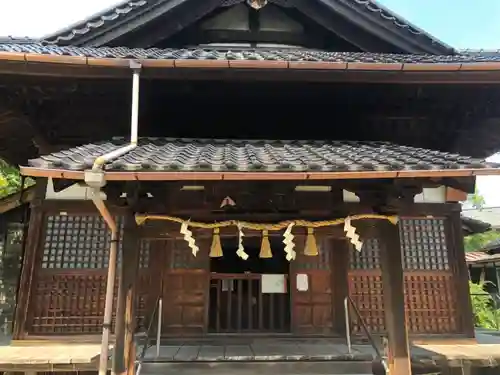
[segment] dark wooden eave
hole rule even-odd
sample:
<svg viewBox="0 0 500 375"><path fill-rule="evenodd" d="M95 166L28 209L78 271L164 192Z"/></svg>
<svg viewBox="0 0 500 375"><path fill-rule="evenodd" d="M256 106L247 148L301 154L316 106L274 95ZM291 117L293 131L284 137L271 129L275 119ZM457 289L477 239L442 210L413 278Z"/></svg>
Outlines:
<svg viewBox="0 0 500 375"><path fill-rule="evenodd" d="M377 50L381 52L424 53L439 54L453 54L455 50L387 9L369 0L310 0L291 5L327 29L350 41L365 51L376 49L382 44L392 46L393 51ZM123 45L124 37L163 17L165 26L163 38L173 35L220 7L229 5L228 0L161 0L151 1L138 0L134 1L125 1L55 33L44 37L44 41L50 44L84 46ZM278 5L284 5L283 0L268 0ZM245 0L232 0L231 5Z"/></svg>

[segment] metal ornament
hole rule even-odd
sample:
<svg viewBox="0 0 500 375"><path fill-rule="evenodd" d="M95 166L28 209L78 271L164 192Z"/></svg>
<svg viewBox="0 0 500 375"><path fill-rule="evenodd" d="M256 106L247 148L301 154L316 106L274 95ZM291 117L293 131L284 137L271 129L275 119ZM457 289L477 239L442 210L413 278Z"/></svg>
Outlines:
<svg viewBox="0 0 500 375"><path fill-rule="evenodd" d="M268 4L268 0L247 0L247 4L254 9L259 10Z"/></svg>

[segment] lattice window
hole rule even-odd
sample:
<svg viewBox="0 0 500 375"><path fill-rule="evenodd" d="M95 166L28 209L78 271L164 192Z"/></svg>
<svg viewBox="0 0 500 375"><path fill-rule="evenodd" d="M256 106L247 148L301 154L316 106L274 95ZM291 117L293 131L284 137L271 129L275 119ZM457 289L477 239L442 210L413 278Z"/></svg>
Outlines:
<svg viewBox="0 0 500 375"><path fill-rule="evenodd" d="M403 261L405 269L435 270L445 270L449 269L448 252L446 240L445 219L420 218L418 219L403 219L400 223L400 239L403 252Z"/></svg>
<svg viewBox="0 0 500 375"><path fill-rule="evenodd" d="M108 260L111 237L110 233L103 219L97 215L55 215L57 216L46 216L46 227L42 258L42 268L57 269L61 268L66 269L76 269L87 268L96 269L107 268L109 259ZM123 238L123 226L120 219L116 218L120 228L119 238ZM119 242L119 255L121 252L122 243Z"/></svg>
<svg viewBox="0 0 500 375"><path fill-rule="evenodd" d="M194 257L191 250L187 244L185 240L177 240L172 243L170 252L171 256L170 261L171 269L205 269L206 265L207 248L201 241L197 241L197 245L200 247L200 251L198 253L196 257Z"/></svg>
<svg viewBox="0 0 500 375"><path fill-rule="evenodd" d="M458 331L458 312L456 308L456 293L452 273L446 274L442 272L436 272L431 275L427 274L423 275L416 272L408 272L405 276L405 296L409 328L410 332L415 333L454 333Z"/></svg>
<svg viewBox="0 0 500 375"><path fill-rule="evenodd" d="M150 241L148 240L141 240L140 243L139 268L147 268L149 267L150 257Z"/></svg>
<svg viewBox="0 0 500 375"><path fill-rule="evenodd" d="M380 240L372 238L364 240L363 247L359 252L350 245L350 269L376 269L380 268Z"/></svg>
<svg viewBox="0 0 500 375"><path fill-rule="evenodd" d="M40 276L34 287L34 292L30 307L32 316L31 323L29 327L30 333L37 334L80 333L98 333L102 326L105 301L106 285L106 273L96 275L54 275ZM115 297L117 291L118 283L115 283Z"/></svg>
<svg viewBox="0 0 500 375"><path fill-rule="evenodd" d="M301 245L297 245L295 250L298 252L296 260L298 269L307 270L330 270L331 268L330 264L331 260L331 241L325 239L317 238L318 256L307 256L303 254L305 242Z"/></svg>
<svg viewBox="0 0 500 375"><path fill-rule="evenodd" d="M361 315L369 330L374 333L385 331L385 318L383 298L383 293L382 278L379 271L355 271L350 273L349 278L349 292ZM353 315L351 318L353 321L353 332L364 334L360 323L357 317Z"/></svg>

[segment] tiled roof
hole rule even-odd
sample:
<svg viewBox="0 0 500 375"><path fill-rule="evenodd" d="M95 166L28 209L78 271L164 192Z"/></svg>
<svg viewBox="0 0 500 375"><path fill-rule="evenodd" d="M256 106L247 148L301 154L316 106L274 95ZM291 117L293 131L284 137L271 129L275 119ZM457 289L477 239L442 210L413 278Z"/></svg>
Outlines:
<svg viewBox="0 0 500 375"><path fill-rule="evenodd" d="M496 239L489 242L481 249L479 250L484 251L489 251L498 250L500 247L500 239Z"/></svg>
<svg viewBox="0 0 500 375"><path fill-rule="evenodd" d="M491 230L491 224L475 219L465 216L462 215L461 218L462 224L462 228L465 236L474 234L483 233L489 230Z"/></svg>
<svg viewBox="0 0 500 375"><path fill-rule="evenodd" d="M63 46L44 45L40 43L30 44L0 43L0 52L38 54L60 56L76 56L94 58L150 59L183 60L253 60L303 62L322 62L363 63L438 63L442 64L451 63L461 63L500 62L500 53L495 54L491 53L484 54L474 53L451 55L429 55L372 53L364 52L331 52L303 49L276 49L266 48L244 49L240 48L226 49L197 48L185 49L164 49L152 48L148 49L119 47L101 47L97 48L85 47Z"/></svg>
<svg viewBox="0 0 500 375"><path fill-rule="evenodd" d="M479 209L463 209L462 214L467 217L489 223L494 228L500 228L500 207L486 207Z"/></svg>
<svg viewBox="0 0 500 375"><path fill-rule="evenodd" d="M427 39L430 43L441 46L447 48L451 51L453 48L447 45L430 34L419 28L414 25L399 15L381 5L377 2L372 0L355 0L349 2L365 8L367 12L378 14L381 19L386 23L391 24L414 35L423 37Z"/></svg>
<svg viewBox="0 0 500 375"><path fill-rule="evenodd" d="M500 167L500 165L453 154L380 142L334 141L291 141L182 139L160 138L141 138L137 148L106 165L105 170L112 171L249 171L255 172L264 171L310 172L379 171L474 169ZM112 141L86 145L40 157L29 161L31 167L46 169L84 170L92 166L95 158L127 144L126 139L117 139Z"/></svg>
<svg viewBox="0 0 500 375"><path fill-rule="evenodd" d="M488 260L491 256L488 254L484 252L480 251L472 251L474 252L469 252L465 253L466 262L469 263L475 263L475 262Z"/></svg>
<svg viewBox="0 0 500 375"><path fill-rule="evenodd" d="M139 12L142 8L148 4L148 0L138 0L134 1L126 0L91 16L91 17L71 25L50 35L45 36L43 40L52 44L56 44L70 41L76 37L84 35L103 26L113 24L119 22L126 15L130 15L134 12Z"/></svg>
<svg viewBox="0 0 500 375"><path fill-rule="evenodd" d="M6 36L0 36L0 44L35 44L40 43L40 41L36 39L28 37L24 37Z"/></svg>
<svg viewBox="0 0 500 375"><path fill-rule="evenodd" d="M43 38L46 41L52 44L65 44L85 35L104 27L118 25L125 17L130 16L138 15L149 8L172 0L158 0L154 1L150 0L125 0L86 19L76 23ZM385 27L393 27L397 30L401 30L414 36L426 38L428 43L438 45L446 50L450 51L453 49L429 34L413 25L408 21L372 0L349 0L346 5L343 1L331 0L326 0L327 4L331 4L340 5L348 8L353 6L358 11L360 11L369 17L378 18L383 23ZM221 6L230 6L246 0L221 0ZM270 2L287 5L287 0L270 0Z"/></svg>

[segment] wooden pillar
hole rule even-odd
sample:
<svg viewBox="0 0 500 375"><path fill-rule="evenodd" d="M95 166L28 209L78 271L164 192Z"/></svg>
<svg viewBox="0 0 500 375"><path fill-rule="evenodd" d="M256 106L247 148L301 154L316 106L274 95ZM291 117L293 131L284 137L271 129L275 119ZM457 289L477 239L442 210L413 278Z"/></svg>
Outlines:
<svg viewBox="0 0 500 375"><path fill-rule="evenodd" d="M331 260L332 274L333 303L334 319L333 323L335 332L343 336L346 334L346 326L345 317L344 300L347 296L349 292L348 278L349 262L349 244L345 238L336 238L331 241L333 247Z"/></svg>
<svg viewBox="0 0 500 375"><path fill-rule="evenodd" d="M123 237L121 243L122 253L121 266L119 270L119 285L116 309L115 344L112 367L113 373L118 375L127 374L132 374L134 369L135 354L133 354L134 341L133 336L135 328L135 301L134 294L137 277L139 254L139 241L134 214L131 210L128 210L124 218L124 226ZM133 365L130 369L130 361ZM134 357L131 361L131 355Z"/></svg>
<svg viewBox="0 0 500 375"><path fill-rule="evenodd" d="M457 304L461 308L457 309L460 319L461 330L468 338L475 338L474 322L471 298L469 288L469 274L465 258L464 242L463 235L462 224L460 216L461 205L457 205L457 210L453 211L449 219L450 223L449 227L449 234L447 237L447 246L449 257L449 263L452 268L456 288Z"/></svg>
<svg viewBox="0 0 500 375"><path fill-rule="evenodd" d="M386 326L388 339L388 349L391 354L389 365L389 371L390 375L411 375L411 367L409 343L405 310L404 285L403 267L398 225L394 225L387 221L381 221L377 224L379 229L379 238L383 245L381 251L381 266L383 286L384 302Z"/></svg>
<svg viewBox="0 0 500 375"><path fill-rule="evenodd" d="M43 229L44 217L41 205L45 197L48 178L37 178L36 183L34 197L30 206L31 211L30 220L26 241L24 241L23 258L17 298L17 303L14 315L13 339L20 339L26 334L26 322L28 315L29 302L36 269L36 260Z"/></svg>

